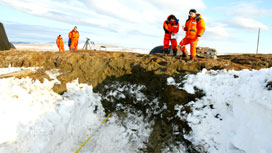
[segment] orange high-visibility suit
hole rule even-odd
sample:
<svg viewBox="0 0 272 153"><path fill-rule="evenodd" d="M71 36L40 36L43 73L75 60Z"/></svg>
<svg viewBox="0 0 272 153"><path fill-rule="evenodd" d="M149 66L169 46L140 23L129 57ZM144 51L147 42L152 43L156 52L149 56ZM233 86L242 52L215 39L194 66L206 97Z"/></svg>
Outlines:
<svg viewBox="0 0 272 153"><path fill-rule="evenodd" d="M63 39L60 37L62 36L58 36L56 40L56 43L58 47L60 52L63 51L64 51L64 46Z"/></svg>
<svg viewBox="0 0 272 153"><path fill-rule="evenodd" d="M198 41L198 37L201 37L203 34L205 30L205 23L203 19L202 19L200 14L196 14L196 16L194 17L190 17L189 15L189 19L186 22L184 29L185 32L186 30L186 35L184 39L180 42L181 47L181 51L184 52L186 50L185 45L190 44L190 52L192 57L195 57L196 55L196 48Z"/></svg>
<svg viewBox="0 0 272 153"><path fill-rule="evenodd" d="M71 51L74 47L74 50L77 50L79 37L79 32L74 30L73 29L70 33L69 31L69 37L71 40L70 49Z"/></svg>
<svg viewBox="0 0 272 153"><path fill-rule="evenodd" d="M168 17L166 21L165 20L163 26L165 33L164 37L164 41L163 50L167 49L168 51L169 47L169 41L171 41L172 47L173 50L177 50L177 40L175 39L171 39L171 35L173 34L177 34L179 30L179 23L178 18L177 20L174 16L175 19L175 21L176 22L172 23L170 21L171 16L172 16L174 15L172 15L168 16Z"/></svg>

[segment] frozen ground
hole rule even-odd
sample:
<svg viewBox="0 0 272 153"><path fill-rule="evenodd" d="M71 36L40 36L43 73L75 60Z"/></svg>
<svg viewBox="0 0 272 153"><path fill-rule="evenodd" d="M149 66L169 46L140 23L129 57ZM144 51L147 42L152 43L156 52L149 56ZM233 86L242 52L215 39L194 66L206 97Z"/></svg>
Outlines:
<svg viewBox="0 0 272 153"><path fill-rule="evenodd" d="M100 95L94 93L92 87L85 84L79 84L77 80L67 84L68 90L64 95L59 95L53 92L51 88L57 82L56 77L59 73L55 70L47 73L55 80L42 83L38 81L34 81L29 78L21 79L12 78L0 79L0 126L0 153L56 153L73 152L91 135L90 141L82 148L81 153L134 153L145 144L151 132L150 123L145 122L141 116L130 115L121 124L119 118L113 114L105 125L98 129L106 115L102 106ZM195 102L189 104L193 108L193 112L187 116L183 116L181 111L177 114L181 119L185 119L189 121L193 131L186 137L195 144L202 144L209 153L272 153L272 147L271 143L272 131L272 91L267 90L265 86L268 81L272 81L272 68L255 71L246 70L240 71L208 71L204 70L196 75L188 75L185 84L184 88L187 92L194 93L194 86L204 91L207 95ZM0 69L1 74L19 70L19 68ZM181 82L175 82L174 78L168 78L168 85L176 85ZM184 106L176 106L177 111ZM144 95L139 94L139 98L144 98ZM136 95L137 91L132 90ZM181 152L179 149L174 152Z"/></svg>

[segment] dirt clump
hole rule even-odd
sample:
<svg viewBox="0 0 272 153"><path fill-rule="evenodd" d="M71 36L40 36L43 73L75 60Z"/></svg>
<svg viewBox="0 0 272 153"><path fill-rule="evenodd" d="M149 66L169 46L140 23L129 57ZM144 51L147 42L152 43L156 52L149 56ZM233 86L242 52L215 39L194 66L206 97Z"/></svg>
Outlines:
<svg viewBox="0 0 272 153"><path fill-rule="evenodd" d="M270 82L267 82L266 88L269 90L272 90L272 81L268 81Z"/></svg>

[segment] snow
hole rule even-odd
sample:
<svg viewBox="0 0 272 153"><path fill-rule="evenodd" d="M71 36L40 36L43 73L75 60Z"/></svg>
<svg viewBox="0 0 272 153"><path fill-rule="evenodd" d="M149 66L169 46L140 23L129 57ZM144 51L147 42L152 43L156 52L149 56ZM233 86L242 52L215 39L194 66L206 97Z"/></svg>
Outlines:
<svg viewBox="0 0 272 153"><path fill-rule="evenodd" d="M118 52L129 52L145 54L149 54L150 50L146 49L135 48L131 48L116 46L109 45L103 44L95 43L95 45L90 45L92 51L93 50L111 51ZM41 44L14 44L17 50L22 50L39 51L49 51L58 52L58 48L56 44L54 43L45 43ZM64 43L64 48L67 52L69 50L68 43ZM85 43L79 43L78 45L78 49L82 49ZM104 46L106 48L104 48L100 46Z"/></svg>
<svg viewBox="0 0 272 153"><path fill-rule="evenodd" d="M1 68L0 71L0 75L3 74L5 74L17 71L21 70L21 68Z"/></svg>
<svg viewBox="0 0 272 153"><path fill-rule="evenodd" d="M101 95L93 92L93 87L86 84L79 84L77 79L67 84L67 91L63 95L59 95L52 91L53 84L60 82L55 78L61 74L56 70L51 70L46 73L54 80L50 81L46 80L42 83L40 81L29 78L10 78L0 79L0 126L0 153L53 153L74 152L88 137L92 137L89 141L80 151L80 153L128 153L139 152L138 149L144 147L144 143L148 140L152 130L151 128L153 123L147 122L142 116L130 114L122 121L116 114L111 114L106 124L100 125L107 115L102 105L101 99ZM192 112L187 116L185 112L179 111L184 107L176 104L177 115L182 119L186 119L191 127L193 131L185 137L196 145L202 145L210 153L272 153L272 145L271 141L272 135L272 91L266 89L267 82L272 81L272 68L268 69L255 70L229 71L225 70L217 71L209 71L205 70L195 75L187 75L184 82L178 82L172 77L167 79L169 85L174 85L178 88L182 88L190 93L195 93L194 86L204 91L205 96L194 102L193 101L188 104L192 107ZM140 91L146 87L142 85L128 85L124 86L117 83L112 83L116 90L109 91L108 98L112 96L122 98L126 95L121 92L125 90L136 96L138 101L144 100L147 97ZM0 68L0 74L3 74L23 69L23 68ZM171 150L176 153L181 152L186 152L181 147L177 147ZM167 147L161 152L169 152ZM184 83L183 87L179 86ZM162 109L168 109L164 107Z"/></svg>
<svg viewBox="0 0 272 153"><path fill-rule="evenodd" d="M38 68L33 68L35 67L31 68L19 67L11 67L11 66L10 64L8 68L0 68L0 75L4 74L13 73L11 72L21 71L26 69L30 69L34 71Z"/></svg>
<svg viewBox="0 0 272 153"><path fill-rule="evenodd" d="M0 104L0 153L53 153L74 152L90 135L91 139L82 149L81 153L87 152L102 153L119 153L136 152L139 147L143 147L143 141L146 141L150 134L149 124L143 121L143 117L134 116L130 114L124 122L126 126L123 126L117 116L113 114L108 120L108 124L100 126L106 115L101 103L101 98L98 94L93 93L92 86L85 84L79 84L77 80L67 84L67 92L63 95L58 95L51 90L53 86L58 80L49 81L45 79L44 83L27 78L22 79L8 78L6 79L0 79L0 95L1 99ZM54 70L48 73L52 79L55 79L58 73ZM7 68L5 72L11 72Z"/></svg>
<svg viewBox="0 0 272 153"><path fill-rule="evenodd" d="M203 90L206 96L190 104L193 108L193 112L187 116L187 120L192 128L192 133L187 137L195 144L202 144L209 153L258 153L272 153L272 144L271 140L272 136L272 91L267 90L266 87L267 82L272 80L272 68L269 69L255 70L251 71L247 70L239 71L210 71L204 70L196 75L188 75L184 87L187 92L194 93L194 87ZM177 114L182 118L184 118L180 112ZM174 82L170 78L169 82ZM180 109L178 105L176 109Z"/></svg>

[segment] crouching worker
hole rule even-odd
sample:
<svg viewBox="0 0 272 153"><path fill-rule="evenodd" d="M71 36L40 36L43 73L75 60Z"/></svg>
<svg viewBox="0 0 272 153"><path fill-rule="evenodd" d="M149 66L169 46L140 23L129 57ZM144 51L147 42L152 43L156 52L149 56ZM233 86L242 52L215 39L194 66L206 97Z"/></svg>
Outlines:
<svg viewBox="0 0 272 153"><path fill-rule="evenodd" d="M192 61L196 60L196 50L197 44L199 39L198 38L202 36L205 30L205 23L200 14L197 14L195 9L191 9L189 12L189 17L185 24L185 26L183 26L183 30L186 31L186 35L184 39L180 42L180 47L184 57L186 57L186 59L189 59L187 51L185 47L185 45L190 44L190 49L191 59Z"/></svg>
<svg viewBox="0 0 272 153"><path fill-rule="evenodd" d="M59 52L64 51L64 47L63 40L61 35L59 35L56 40L56 43L59 49Z"/></svg>
<svg viewBox="0 0 272 153"><path fill-rule="evenodd" d="M164 39L163 51L164 55L167 54L169 54L168 49L169 51L169 41L171 41L172 48L173 52L173 55L176 56L178 48L177 45L177 34L179 30L179 21L174 15L170 15L164 23L163 26L165 32Z"/></svg>

